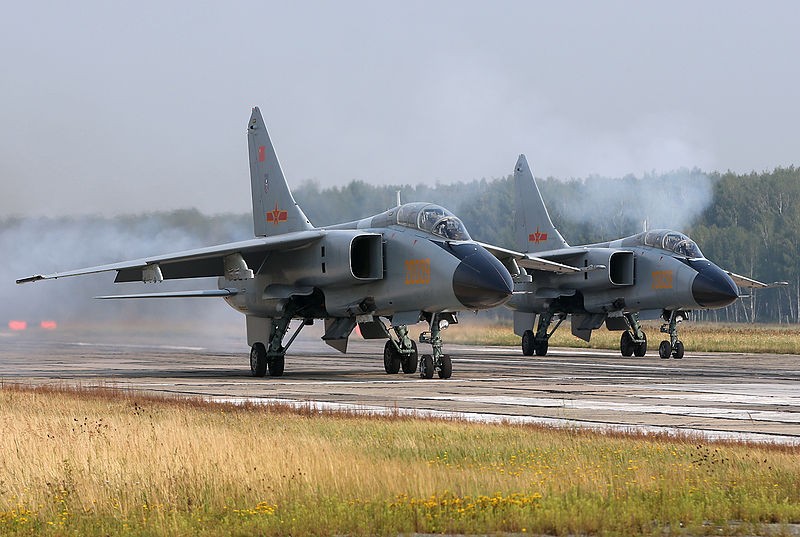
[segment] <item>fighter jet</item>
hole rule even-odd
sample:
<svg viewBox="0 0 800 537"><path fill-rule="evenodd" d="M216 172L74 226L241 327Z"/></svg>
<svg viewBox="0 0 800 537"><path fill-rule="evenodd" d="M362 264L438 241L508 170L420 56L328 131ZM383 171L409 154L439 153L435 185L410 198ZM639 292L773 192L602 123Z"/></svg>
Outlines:
<svg viewBox="0 0 800 537"><path fill-rule="evenodd" d="M512 294L513 278L500 261L472 239L460 219L441 206L428 203L407 203L361 220L320 228L314 227L293 198L258 108L254 108L247 127L255 239L111 264L18 279L18 283L111 271L116 271L116 282L158 282L175 279L218 277L217 289L103 296L96 298L144 298L221 297L232 307L245 315L252 376L282 376L286 352L303 327L324 319L324 341L344 354L348 340L357 323L364 339L386 338L383 366L388 374L417 372L424 378L450 378L453 360L443 350L441 331L457 321L458 310L479 310L504 304ZM409 336L407 326L425 320L430 328L420 336L420 342L432 344L432 354L418 355L416 344ZM283 343L292 320L300 320L289 340Z"/></svg>
<svg viewBox="0 0 800 537"><path fill-rule="evenodd" d="M678 336L678 324L693 310L722 308L739 298L738 287L761 288L787 284L783 282L766 284L723 270L705 257L696 243L683 233L666 229L656 229L608 242L570 247L553 225L525 156L520 154L515 169L515 234L517 246L524 254L518 256L509 251L486 245L511 268L515 283L514 297L505 305L513 310L514 332L522 338L523 355L547 355L549 338L567 317L571 315L571 330L574 335L588 342L593 331L605 324L609 330L622 331L619 350L623 356L644 356L647 350L647 339L639 320L664 319L660 331L670 336L659 344L659 356L664 359L684 357L685 348Z"/></svg>

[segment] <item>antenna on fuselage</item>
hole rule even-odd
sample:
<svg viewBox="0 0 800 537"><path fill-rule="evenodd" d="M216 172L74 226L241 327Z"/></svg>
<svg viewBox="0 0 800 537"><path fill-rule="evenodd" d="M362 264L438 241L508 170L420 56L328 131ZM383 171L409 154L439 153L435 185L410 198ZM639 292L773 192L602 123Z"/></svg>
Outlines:
<svg viewBox="0 0 800 537"><path fill-rule="evenodd" d="M647 219L644 219L643 222L643 232L647 232L648 228L648 223Z"/></svg>
<svg viewBox="0 0 800 537"><path fill-rule="evenodd" d="M397 190L396 193L396 201L397 206L400 206L401 204L401 190Z"/></svg>

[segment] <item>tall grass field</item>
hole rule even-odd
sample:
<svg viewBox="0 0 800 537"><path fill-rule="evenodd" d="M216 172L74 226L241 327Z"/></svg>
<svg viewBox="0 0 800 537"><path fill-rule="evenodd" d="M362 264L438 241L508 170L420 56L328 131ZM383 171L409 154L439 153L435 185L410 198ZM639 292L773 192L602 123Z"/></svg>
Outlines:
<svg viewBox="0 0 800 537"><path fill-rule="evenodd" d="M687 352L719 352L800 354L800 325L731 324L685 322L679 324L679 338L684 342ZM458 326L448 330L444 336L446 343L519 346L522 339L513 333L513 326L509 323L491 323L473 320L462 314L462 321ZM569 321L564 321L549 341L551 347L573 347L577 348L618 349L622 332L608 330L604 327L594 331L590 343L585 342L571 334ZM661 323L657 321L646 321L641 324L648 338L649 353L657 353L660 340L669 339L668 335L660 332ZM423 330L421 324L413 327L417 332Z"/></svg>
<svg viewBox="0 0 800 537"><path fill-rule="evenodd" d="M369 417L272 406L224 405L189 399L163 399L110 390L22 387L6 384L0 390L0 535L395 535L419 533L471 534L626 535L781 535L800 522L800 447L713 443L690 438L656 437L400 417Z"/></svg>

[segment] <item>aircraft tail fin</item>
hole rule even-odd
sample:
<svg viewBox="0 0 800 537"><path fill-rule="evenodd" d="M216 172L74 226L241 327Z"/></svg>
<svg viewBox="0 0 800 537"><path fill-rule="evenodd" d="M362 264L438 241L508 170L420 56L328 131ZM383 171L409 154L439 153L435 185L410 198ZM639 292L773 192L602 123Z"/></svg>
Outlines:
<svg viewBox="0 0 800 537"><path fill-rule="evenodd" d="M568 247L566 242L554 226L548 213L532 172L524 154L519 156L514 172L516 217L515 222L515 237L518 247L521 251L529 253Z"/></svg>
<svg viewBox="0 0 800 537"><path fill-rule="evenodd" d="M254 232L256 236L272 236L290 232L313 229L312 225L292 196L259 109L254 107L248 126L248 141L254 224Z"/></svg>

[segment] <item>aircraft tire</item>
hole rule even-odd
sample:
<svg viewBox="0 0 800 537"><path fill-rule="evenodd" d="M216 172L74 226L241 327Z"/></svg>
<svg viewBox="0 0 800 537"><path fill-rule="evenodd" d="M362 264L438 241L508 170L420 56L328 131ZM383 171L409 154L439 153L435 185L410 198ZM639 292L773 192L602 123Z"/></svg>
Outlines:
<svg viewBox="0 0 800 537"><path fill-rule="evenodd" d="M675 347L675 348L672 353L673 358L678 359L682 359L684 355L684 346L683 342L679 341L677 341Z"/></svg>
<svg viewBox="0 0 800 537"><path fill-rule="evenodd" d="M401 365L401 357L397 351L392 340L387 340L384 350L384 366L387 374L396 374L400 371Z"/></svg>
<svg viewBox="0 0 800 537"><path fill-rule="evenodd" d="M548 340L543 340L535 343L535 354L538 356L546 356L549 347Z"/></svg>
<svg viewBox="0 0 800 537"><path fill-rule="evenodd" d="M642 342L633 344L633 352L636 357L644 357L646 353L647 349L647 342L646 335L643 334L644 338Z"/></svg>
<svg viewBox="0 0 800 537"><path fill-rule="evenodd" d="M272 377L279 377L283 375L285 366L285 356L281 354L281 356L273 358L268 364L269 375Z"/></svg>
<svg viewBox="0 0 800 537"><path fill-rule="evenodd" d="M257 342L252 346L250 356L250 364L252 377L265 377L267 370L266 347L261 343Z"/></svg>
<svg viewBox="0 0 800 537"><path fill-rule="evenodd" d="M422 378L429 379L433 378L434 372L434 366L433 359L431 355L426 354L422 356L420 363L420 377Z"/></svg>
<svg viewBox="0 0 800 537"><path fill-rule="evenodd" d="M625 357L629 357L633 355L635 349L635 345L632 338L630 332L626 330L622 334L620 340L620 349L621 355Z"/></svg>
<svg viewBox="0 0 800 537"><path fill-rule="evenodd" d="M523 333L522 340L522 349L523 355L528 356L532 356L535 351L535 343L534 345L535 338L533 332L530 330L528 330Z"/></svg>
<svg viewBox="0 0 800 537"><path fill-rule="evenodd" d="M661 359L669 359L670 355L671 355L672 351L671 345L669 341L663 340L659 346L659 355Z"/></svg>
<svg viewBox="0 0 800 537"><path fill-rule="evenodd" d="M452 373L452 362L450 356L446 354L442 356L440 369L437 372L439 378L443 379L447 379L451 377Z"/></svg>
<svg viewBox="0 0 800 537"><path fill-rule="evenodd" d="M411 343L413 352L411 354L405 355L401 358L401 362L402 370L404 374L411 374L415 373L417 369L418 355L416 344L413 340Z"/></svg>

